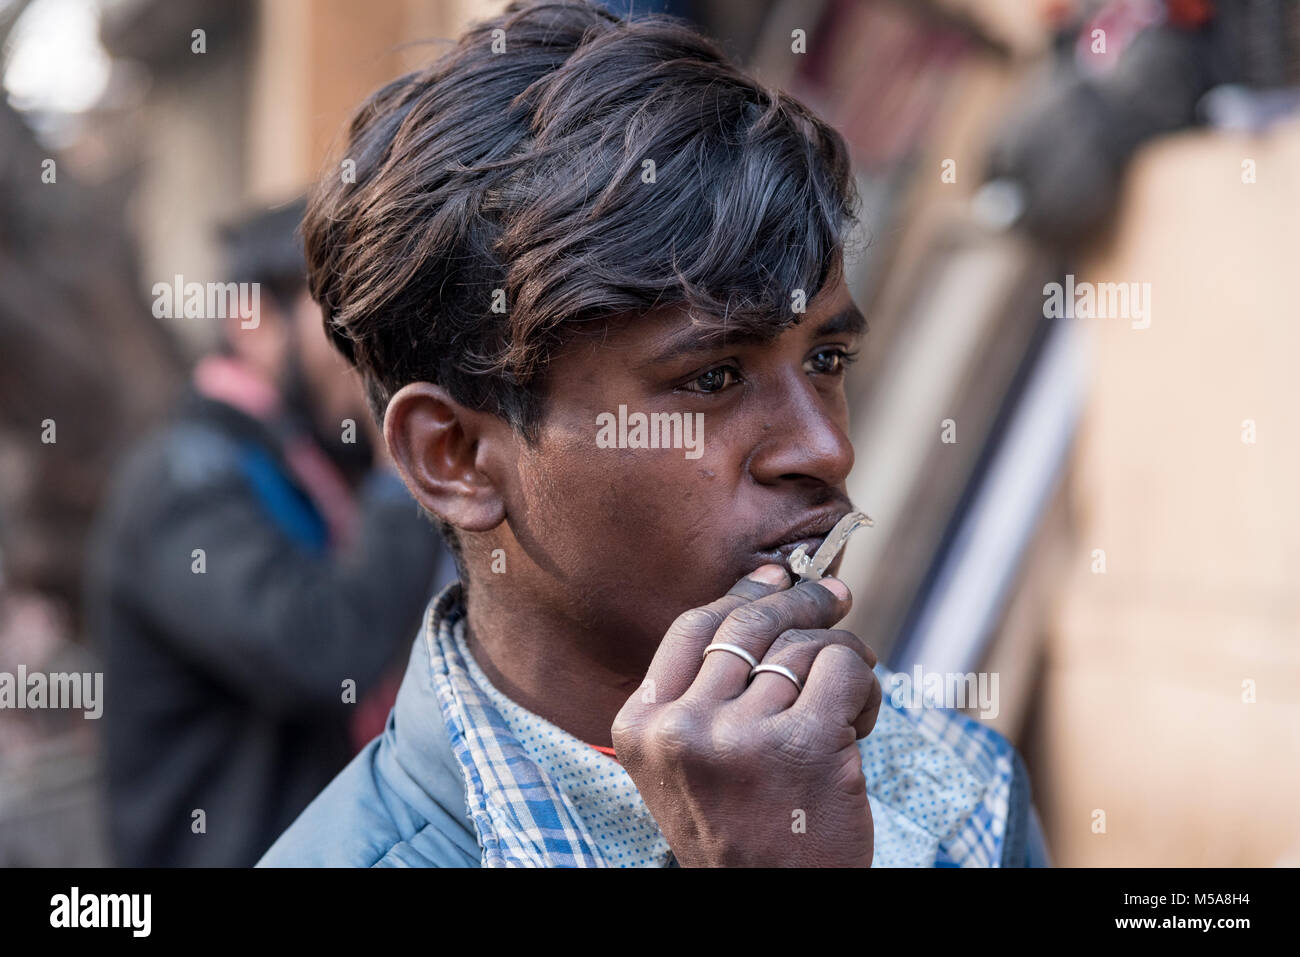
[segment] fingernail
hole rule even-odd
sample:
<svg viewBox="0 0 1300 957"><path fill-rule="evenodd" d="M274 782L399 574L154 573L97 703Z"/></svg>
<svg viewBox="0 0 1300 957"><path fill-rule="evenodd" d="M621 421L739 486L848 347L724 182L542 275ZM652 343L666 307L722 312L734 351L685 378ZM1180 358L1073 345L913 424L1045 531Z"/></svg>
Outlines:
<svg viewBox="0 0 1300 957"><path fill-rule="evenodd" d="M765 564L746 576L751 580L768 584L787 584L789 580L788 572L780 566L775 564Z"/></svg>
<svg viewBox="0 0 1300 957"><path fill-rule="evenodd" d="M825 588L841 600L847 600L849 597L849 591L847 587L843 582L836 578L830 577L825 577L816 582Z"/></svg>

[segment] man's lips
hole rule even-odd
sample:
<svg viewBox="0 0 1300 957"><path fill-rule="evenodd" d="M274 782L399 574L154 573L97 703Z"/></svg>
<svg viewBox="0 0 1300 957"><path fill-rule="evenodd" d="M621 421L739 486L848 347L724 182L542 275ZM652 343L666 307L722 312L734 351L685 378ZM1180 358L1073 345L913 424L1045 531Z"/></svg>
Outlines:
<svg viewBox="0 0 1300 957"><path fill-rule="evenodd" d="M773 562L785 565L791 553L801 545L807 545L810 552L815 551L836 523L852 509L844 506L805 515L801 520L771 538L768 543L759 547L754 554L765 562Z"/></svg>
<svg viewBox="0 0 1300 957"><path fill-rule="evenodd" d="M782 545L775 548L766 548L758 550L753 554L761 560L759 564L775 563L788 568L789 556L801 545L806 545L809 552L815 552L824 539L813 537Z"/></svg>

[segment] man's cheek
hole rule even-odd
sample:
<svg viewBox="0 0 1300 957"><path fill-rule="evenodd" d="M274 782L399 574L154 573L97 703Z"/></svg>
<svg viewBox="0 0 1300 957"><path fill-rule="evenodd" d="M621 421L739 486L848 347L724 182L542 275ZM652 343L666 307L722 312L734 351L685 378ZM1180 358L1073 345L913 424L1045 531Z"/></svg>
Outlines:
<svg viewBox="0 0 1300 957"><path fill-rule="evenodd" d="M672 491L657 482L644 478L636 469L619 476L617 480L607 481L599 486L595 499L600 502L601 523L611 520L619 530L619 536L631 549L665 541L665 532L672 527L671 511Z"/></svg>
<svg viewBox="0 0 1300 957"><path fill-rule="evenodd" d="M681 550L683 539L700 534L702 523L707 524L713 507L700 488L694 470L664 469L661 462L646 461L641 463L631 462L617 477L607 476L598 493L601 511L616 516L630 547L644 551L651 548L655 552L676 552Z"/></svg>

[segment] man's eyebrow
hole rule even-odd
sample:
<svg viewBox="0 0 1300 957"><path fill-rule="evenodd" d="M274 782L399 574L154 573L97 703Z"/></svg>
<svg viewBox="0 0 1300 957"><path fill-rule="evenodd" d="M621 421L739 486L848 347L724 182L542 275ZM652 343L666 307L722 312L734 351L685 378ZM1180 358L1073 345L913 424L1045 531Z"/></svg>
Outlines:
<svg viewBox="0 0 1300 957"><path fill-rule="evenodd" d="M855 304L851 304L821 323L815 331L814 338L843 333L847 333L851 335L864 335L869 328L865 317Z"/></svg>
<svg viewBox="0 0 1300 957"><path fill-rule="evenodd" d="M769 339L756 332L731 330L724 327L702 330L695 327L688 328L670 337L663 347L650 358L636 367L642 368L701 353L710 352L726 344L741 345L760 343ZM867 320L855 304L851 304L821 322L814 331L814 338L845 333L852 335L864 335L868 328Z"/></svg>

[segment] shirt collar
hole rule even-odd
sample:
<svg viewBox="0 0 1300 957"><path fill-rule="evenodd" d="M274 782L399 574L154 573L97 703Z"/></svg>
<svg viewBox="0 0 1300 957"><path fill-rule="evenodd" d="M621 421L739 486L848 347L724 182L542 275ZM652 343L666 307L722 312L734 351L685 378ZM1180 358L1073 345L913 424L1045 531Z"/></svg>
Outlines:
<svg viewBox="0 0 1300 957"><path fill-rule="evenodd" d="M494 706L532 760L553 780L581 817L595 843L611 867L669 867L673 861L671 849L629 775L619 763L592 748L577 737L513 701L493 685L469 651L463 628L452 632L472 680Z"/></svg>

